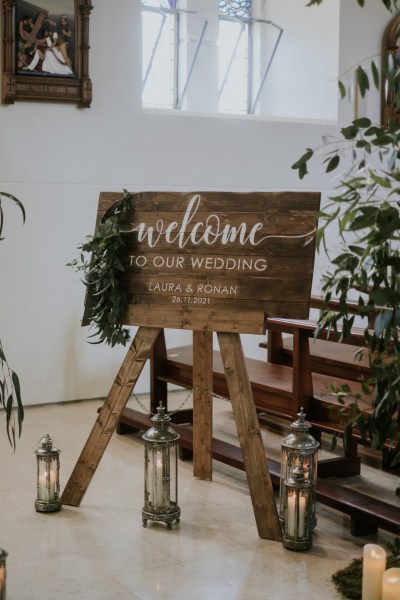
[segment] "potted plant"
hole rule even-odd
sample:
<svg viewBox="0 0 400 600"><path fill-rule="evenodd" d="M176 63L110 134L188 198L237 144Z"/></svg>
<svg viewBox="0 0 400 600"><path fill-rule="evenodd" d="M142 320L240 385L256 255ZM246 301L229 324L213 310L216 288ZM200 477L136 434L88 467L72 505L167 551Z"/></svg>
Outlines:
<svg viewBox="0 0 400 600"><path fill-rule="evenodd" d="M20 437L22 427L22 423L24 416L24 411L21 399L20 382L17 374L11 368L8 363L2 344L0 339L0 402L6 413L6 425L7 435L10 443L15 450L16 443L16 431ZM2 204L2 199L7 199L13 201L21 210L23 221L25 221L25 211L21 202L14 196L4 192L0 192L0 241L5 240L2 236L4 221L4 212Z"/></svg>

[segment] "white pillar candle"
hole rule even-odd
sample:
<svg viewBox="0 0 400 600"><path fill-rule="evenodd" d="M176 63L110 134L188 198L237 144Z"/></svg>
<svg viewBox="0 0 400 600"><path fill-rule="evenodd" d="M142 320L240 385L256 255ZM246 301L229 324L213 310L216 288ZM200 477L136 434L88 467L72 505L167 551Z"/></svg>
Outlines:
<svg viewBox="0 0 400 600"><path fill-rule="evenodd" d="M51 469L47 469L39 475L39 499L43 500L50 501L55 499L56 491L56 473Z"/></svg>
<svg viewBox="0 0 400 600"><path fill-rule="evenodd" d="M400 568L390 568L383 573L382 580L382 600L400 600Z"/></svg>
<svg viewBox="0 0 400 600"><path fill-rule="evenodd" d="M297 537L304 537L305 533L305 524L306 502L306 497L301 495L299 496L298 511L298 526L296 529L296 493L292 492L288 492L288 527L287 532L290 537L295 537L297 529Z"/></svg>
<svg viewBox="0 0 400 600"><path fill-rule="evenodd" d="M157 452L156 459L156 495L155 499L158 507L163 506L163 467L162 452Z"/></svg>
<svg viewBox="0 0 400 600"><path fill-rule="evenodd" d="M6 578L5 567L4 565L0 565L0 600L6 600Z"/></svg>
<svg viewBox="0 0 400 600"><path fill-rule="evenodd" d="M368 544L364 545L363 558L362 595L362 600L382 600L382 576L386 568L386 551L381 547L374 544Z"/></svg>

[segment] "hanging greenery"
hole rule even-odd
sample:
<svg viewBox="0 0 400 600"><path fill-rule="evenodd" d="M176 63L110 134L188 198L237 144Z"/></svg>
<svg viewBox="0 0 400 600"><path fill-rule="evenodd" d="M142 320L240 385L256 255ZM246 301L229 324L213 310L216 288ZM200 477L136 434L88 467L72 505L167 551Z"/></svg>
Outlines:
<svg viewBox="0 0 400 600"><path fill-rule="evenodd" d="M6 428L8 439L15 451L16 443L16 432L20 438L22 430L22 424L24 417L24 411L21 398L21 392L19 379L17 374L11 368L8 363L2 344L0 339L0 402L6 414ZM4 192L0 192L0 241L4 240L2 235L4 224L4 211L2 203L3 197L11 200L18 206L21 211L24 223L25 221L25 209L21 202L14 196Z"/></svg>
<svg viewBox="0 0 400 600"><path fill-rule="evenodd" d="M372 377L362 382L363 397L370 397L371 413L359 409L360 394L353 395L349 386L336 386L334 391L342 405L350 395L354 398L344 411L347 417L345 439L350 439L353 428L357 428L363 441L374 449L382 449L390 439L393 446L393 465L400 463L400 247L400 126L398 121L392 118L384 125L373 124L367 117L361 117L341 129L341 137L324 136L319 148L307 148L303 155L292 165L302 179L308 172L309 161L319 156L327 174L342 168L338 177L339 185L320 215L317 243L319 249L324 248L332 266L323 276L324 305L319 318L317 334L322 329L342 330L342 338L350 338L355 316L364 320L365 349L359 351L368 353ZM355 68L357 85L361 96L365 96L372 85L380 89L380 75L375 65L371 70L372 81L361 67ZM399 69L393 69L393 58L389 54L385 70L388 88L395 92L395 105L400 107ZM342 242L341 252L330 255L328 231L335 226ZM397 1L382 1L388 10L397 9ZM332 310L328 302L333 298L339 299L339 309ZM355 301L358 305L357 315L351 313L349 303ZM343 97L346 93L346 87L339 81L339 88ZM321 4L322 0L315 0L308 4ZM365 4L358 0L361 7Z"/></svg>
<svg viewBox="0 0 400 600"><path fill-rule="evenodd" d="M89 309L88 318L97 330L89 338L98 337L93 343L106 343L113 347L117 344L125 345L130 336L123 322L127 308L127 298L125 293L121 291L118 276L124 269L120 259L120 251L124 244L120 231L120 223L124 214L130 206L131 194L125 190L123 198L114 204L107 210L91 238L80 247L81 252L79 260L74 260L67 265L84 272L82 280L88 289L88 298L87 305Z"/></svg>

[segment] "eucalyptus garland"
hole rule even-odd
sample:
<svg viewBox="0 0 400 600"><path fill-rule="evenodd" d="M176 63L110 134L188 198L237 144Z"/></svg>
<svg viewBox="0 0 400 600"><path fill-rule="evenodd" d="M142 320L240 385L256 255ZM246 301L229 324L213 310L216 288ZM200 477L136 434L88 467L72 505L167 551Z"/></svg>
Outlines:
<svg viewBox="0 0 400 600"><path fill-rule="evenodd" d="M80 257L67 264L84 273L82 280L88 289L87 304L87 318L96 329L90 338L97 337L99 338L91 343L106 343L113 347L117 344L125 345L130 336L128 330L124 326L124 320L127 308L127 297L120 287L118 274L125 271L119 256L124 243L120 230L121 219L130 206L131 202L131 194L124 189L124 195L122 199L112 205L106 212L95 230L93 237L79 247L81 251Z"/></svg>

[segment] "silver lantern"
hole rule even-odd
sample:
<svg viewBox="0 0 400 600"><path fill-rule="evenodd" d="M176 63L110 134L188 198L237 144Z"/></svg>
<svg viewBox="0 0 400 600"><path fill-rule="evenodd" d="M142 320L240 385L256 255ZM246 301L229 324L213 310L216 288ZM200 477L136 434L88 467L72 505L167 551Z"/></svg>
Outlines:
<svg viewBox="0 0 400 600"><path fill-rule="evenodd" d="M142 518L143 526L147 526L147 520L163 522L167 524L167 528L171 529L173 521L179 522L180 514L180 509L177 503L177 491L178 441L180 436L168 425L171 419L160 402L157 412L151 419L154 425L142 436L145 443L145 475L144 506L142 512Z"/></svg>
<svg viewBox="0 0 400 600"><path fill-rule="evenodd" d="M0 600L6 600L6 559L8 555L7 551L4 550L0 548Z"/></svg>
<svg viewBox="0 0 400 600"><path fill-rule="evenodd" d="M59 485L59 457L60 451L53 446L53 441L47 433L38 442L39 446L35 452L37 460L37 498L35 502L36 511L41 512L52 512L61 510L61 501L59 497L60 486Z"/></svg>
<svg viewBox="0 0 400 600"><path fill-rule="evenodd" d="M282 440L280 491L280 503L279 516L281 525L283 546L293 550L305 550L311 548L313 533L316 523L315 509L316 501L317 457L319 443L309 434L310 423L305 420L306 416L302 407L297 419L292 425L292 432Z"/></svg>

